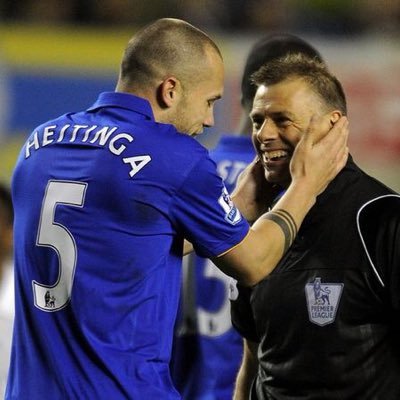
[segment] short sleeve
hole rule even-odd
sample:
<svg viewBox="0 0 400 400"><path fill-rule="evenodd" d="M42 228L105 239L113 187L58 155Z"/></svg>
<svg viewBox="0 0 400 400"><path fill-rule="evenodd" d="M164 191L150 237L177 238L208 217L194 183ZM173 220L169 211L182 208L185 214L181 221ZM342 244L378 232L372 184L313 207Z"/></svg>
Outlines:
<svg viewBox="0 0 400 400"><path fill-rule="evenodd" d="M204 257L215 257L224 253L242 241L249 231L249 226L233 203L221 179L217 174L215 163L208 157L202 157L195 165L187 176L171 204L171 217L183 232L184 236L192 243L197 254Z"/></svg>

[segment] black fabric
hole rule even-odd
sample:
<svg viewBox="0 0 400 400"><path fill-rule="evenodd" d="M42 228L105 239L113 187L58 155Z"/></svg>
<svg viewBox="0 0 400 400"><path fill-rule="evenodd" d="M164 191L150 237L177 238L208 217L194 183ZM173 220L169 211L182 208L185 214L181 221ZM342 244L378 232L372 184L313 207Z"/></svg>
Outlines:
<svg viewBox="0 0 400 400"><path fill-rule="evenodd" d="M390 302L394 310L400 310L400 210L400 197L396 196L386 196L377 199L369 203L360 211L359 220L360 235L365 244L366 249L371 260L372 267L375 268L377 273L386 287Z"/></svg>
<svg viewBox="0 0 400 400"><path fill-rule="evenodd" d="M243 286L236 282L236 286L238 291L238 297L234 300L230 299L231 305L231 318L233 327L244 337L250 341L258 343L260 339L257 334L253 315L250 303L250 299L252 291L252 288Z"/></svg>
<svg viewBox="0 0 400 400"><path fill-rule="evenodd" d="M306 218L295 241L273 272L253 288L249 301L255 334L260 339L259 358L260 366L256 385L257 399L352 400L391 400L400 399L399 314L400 292L400 249L400 202L392 191L360 170L350 159L345 168L318 199L316 204ZM375 271L368 257L358 230L357 217L360 209L360 230L365 232L365 242L376 264ZM246 321L236 318L235 327L250 338L249 326ZM372 209L364 205L379 197L387 199ZM244 307L239 295L238 301L232 303L232 315L241 315L234 309Z"/></svg>

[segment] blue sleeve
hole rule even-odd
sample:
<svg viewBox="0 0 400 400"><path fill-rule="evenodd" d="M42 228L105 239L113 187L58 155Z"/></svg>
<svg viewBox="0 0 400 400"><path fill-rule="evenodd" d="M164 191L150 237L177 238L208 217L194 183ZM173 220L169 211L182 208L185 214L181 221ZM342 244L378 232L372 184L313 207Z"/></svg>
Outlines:
<svg viewBox="0 0 400 400"><path fill-rule="evenodd" d="M217 175L215 164L208 156L200 159L192 169L184 181L171 205L171 217L182 230L186 239L192 243L197 254L208 258L220 255L241 242L248 233L249 226L231 200L221 178Z"/></svg>

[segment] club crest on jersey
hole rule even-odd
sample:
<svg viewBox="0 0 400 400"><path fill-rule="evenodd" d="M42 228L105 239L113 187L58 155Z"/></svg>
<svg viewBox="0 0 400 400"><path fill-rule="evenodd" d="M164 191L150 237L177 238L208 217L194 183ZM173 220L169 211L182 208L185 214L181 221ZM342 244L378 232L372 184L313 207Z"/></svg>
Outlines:
<svg viewBox="0 0 400 400"><path fill-rule="evenodd" d="M305 285L305 290L309 318L312 323L322 326L332 323L335 319L337 310L344 285L343 283L322 283L320 277L316 277L314 281Z"/></svg>
<svg viewBox="0 0 400 400"><path fill-rule="evenodd" d="M231 199L229 194L225 186L220 197L218 200L219 205L221 206L225 213L225 220L234 225L241 221L242 217L239 211L236 207Z"/></svg>

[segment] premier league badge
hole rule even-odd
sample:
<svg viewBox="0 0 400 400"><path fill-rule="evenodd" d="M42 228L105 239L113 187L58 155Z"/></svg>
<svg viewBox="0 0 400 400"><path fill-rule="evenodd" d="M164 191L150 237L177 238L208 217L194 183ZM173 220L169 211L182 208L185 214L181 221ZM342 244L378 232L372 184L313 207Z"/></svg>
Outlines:
<svg viewBox="0 0 400 400"><path fill-rule="evenodd" d="M314 282L306 284L305 289L309 318L311 322L320 326L323 326L334 322L337 310L344 285L343 283L322 283L320 277L316 277Z"/></svg>
<svg viewBox="0 0 400 400"><path fill-rule="evenodd" d="M230 224L234 225L241 221L242 217L239 211L235 206L226 188L224 187L220 197L218 200L218 202L222 209L224 210L225 214L225 220L229 222Z"/></svg>

